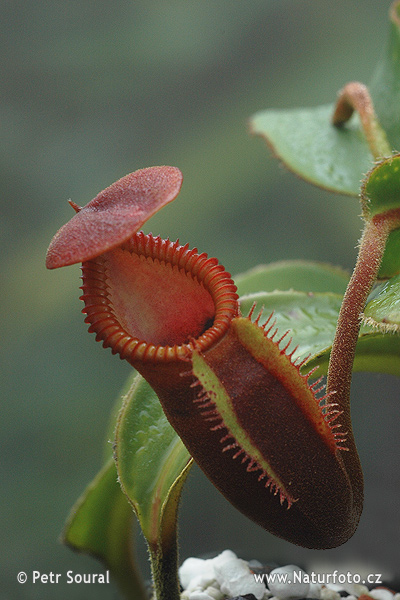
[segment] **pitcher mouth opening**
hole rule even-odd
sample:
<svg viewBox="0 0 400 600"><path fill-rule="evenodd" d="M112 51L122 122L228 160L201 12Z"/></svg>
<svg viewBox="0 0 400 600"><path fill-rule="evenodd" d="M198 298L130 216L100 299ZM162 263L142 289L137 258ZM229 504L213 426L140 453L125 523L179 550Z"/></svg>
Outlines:
<svg viewBox="0 0 400 600"><path fill-rule="evenodd" d="M82 268L84 311L90 332L96 333L96 339L134 365L139 362L171 362L187 358L195 348L204 352L224 336L232 320L238 313L238 298L235 286L230 275L218 261L185 245L138 232L119 247L83 263Z"/></svg>

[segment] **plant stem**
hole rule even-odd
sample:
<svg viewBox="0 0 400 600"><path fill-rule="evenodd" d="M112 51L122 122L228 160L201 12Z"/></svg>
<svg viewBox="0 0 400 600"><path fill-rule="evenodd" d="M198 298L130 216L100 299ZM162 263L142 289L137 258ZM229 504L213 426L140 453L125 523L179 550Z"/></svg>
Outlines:
<svg viewBox="0 0 400 600"><path fill-rule="evenodd" d="M368 296L376 280L384 252L388 236L393 227L394 220L389 216L393 211L379 215L375 216L366 222L363 234L360 242L358 258L351 278L345 293L339 314L337 326L330 357L327 381L327 393L334 394L333 399L342 413L341 418L343 431L352 432L350 404L350 393L353 365L362 315ZM357 454L354 437L349 435L347 440L349 452L341 453L341 459L349 476L349 480L353 482L354 498L358 499L353 508L356 514L360 514L362 508L363 488L362 473ZM397 216L398 226L400 225L399 217Z"/></svg>
<svg viewBox="0 0 400 600"><path fill-rule="evenodd" d="M178 578L178 555L177 536L169 549L163 548L158 544L149 545L150 557L154 589L154 600L180 600L180 590Z"/></svg>
<svg viewBox="0 0 400 600"><path fill-rule="evenodd" d="M367 222L361 239L356 265L345 294L339 315L335 337L333 342L328 371L327 392L335 392L335 396L342 407L349 412L348 407L350 400L350 389L353 363L360 325L360 316L365 306L368 296L377 277L389 233L395 226L399 219L396 214L399 211L390 211L375 216Z"/></svg>
<svg viewBox="0 0 400 600"><path fill-rule="evenodd" d="M386 157L391 155L391 149L386 136L385 132L379 124L368 89L365 85L358 82L350 82L339 93L334 113L332 119L333 125L340 127L351 118L354 111L358 112L366 139L372 155L375 160L379 158Z"/></svg>

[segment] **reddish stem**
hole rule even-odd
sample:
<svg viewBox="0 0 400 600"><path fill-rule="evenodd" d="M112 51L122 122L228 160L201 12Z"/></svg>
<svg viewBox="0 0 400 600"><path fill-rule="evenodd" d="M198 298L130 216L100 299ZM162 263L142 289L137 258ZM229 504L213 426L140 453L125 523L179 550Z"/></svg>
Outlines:
<svg viewBox="0 0 400 600"><path fill-rule="evenodd" d="M361 314L364 309L368 296L377 277L389 234L394 229L400 226L400 210L396 209L375 216L366 222L365 228L361 239L357 261L346 291L339 314L335 337L333 342L328 371L327 388L327 393L333 393L339 409L343 411L342 418L343 427L350 433L352 429L350 406L350 393L353 365L361 321ZM349 434L348 439L349 452L340 454L349 477L353 482L354 498L362 499L363 482L360 476L361 471L358 458L353 436Z"/></svg>
<svg viewBox="0 0 400 600"><path fill-rule="evenodd" d="M336 332L332 348L328 372L327 392L335 392L336 401L349 413L350 391L353 364L360 325L360 316L365 306L366 301L378 274L389 233L394 229L400 226L400 209L395 209L376 215L367 222L360 243L359 253L354 271L347 288L339 315Z"/></svg>
<svg viewBox="0 0 400 600"><path fill-rule="evenodd" d="M372 100L367 87L359 82L350 82L339 93L332 120L333 125L340 127L344 125L351 117L354 111L358 112L360 117L361 123L369 148L374 159L391 155L391 149L387 140L386 135L379 123L375 113Z"/></svg>

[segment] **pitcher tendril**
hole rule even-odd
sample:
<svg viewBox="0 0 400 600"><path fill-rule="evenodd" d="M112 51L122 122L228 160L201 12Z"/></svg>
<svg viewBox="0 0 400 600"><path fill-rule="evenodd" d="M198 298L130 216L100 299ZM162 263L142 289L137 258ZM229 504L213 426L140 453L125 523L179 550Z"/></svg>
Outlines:
<svg viewBox="0 0 400 600"><path fill-rule="evenodd" d="M355 110L359 115L362 127L373 158L376 159L391 155L391 149L384 131L378 121L370 94L368 89L364 84L357 82L348 83L339 93L331 123L337 127L342 127L351 117Z"/></svg>

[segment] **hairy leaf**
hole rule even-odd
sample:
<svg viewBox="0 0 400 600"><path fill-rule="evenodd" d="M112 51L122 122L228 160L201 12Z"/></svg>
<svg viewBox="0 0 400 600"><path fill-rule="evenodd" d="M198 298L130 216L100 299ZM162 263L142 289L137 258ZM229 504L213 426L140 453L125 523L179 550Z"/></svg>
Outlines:
<svg viewBox="0 0 400 600"><path fill-rule="evenodd" d="M364 311L363 318L364 322L373 326L384 332L391 332L400 331L400 275L397 275L388 281L378 286L371 297Z"/></svg>
<svg viewBox="0 0 400 600"><path fill-rule="evenodd" d="M342 299L340 295L325 293L308 294L300 292L274 292L245 295L241 300L241 312L246 315L255 301L258 309L264 308L263 317L259 320L262 324L273 310L279 334L283 335L288 329L293 337L292 348L298 346L293 358L304 358L310 354L309 359L302 368L303 373L318 365L315 376L327 373L330 352L335 332L337 319ZM388 335L375 330L369 326L363 326L360 332L354 364L354 371L381 372L400 376L400 335Z"/></svg>
<svg viewBox="0 0 400 600"><path fill-rule="evenodd" d="M367 220L379 215L388 214L395 209L400 210L400 155L396 155L380 162L369 172L362 187L361 194L364 218ZM392 277L400 272L400 229L394 229L389 235L379 272L379 278L385 278Z"/></svg>
<svg viewBox="0 0 400 600"><path fill-rule="evenodd" d="M190 456L180 439L167 421L156 394L145 380L138 374L126 399L119 416L116 434L116 446L115 450L118 474L122 488L136 512L144 534L149 544L167 547L175 534L176 519L181 488L192 463Z"/></svg>
<svg viewBox="0 0 400 600"><path fill-rule="evenodd" d="M288 329L293 339L292 347L298 347L294 355L294 359L309 355L313 356L329 348L333 339L338 315L342 300L342 295L327 293L318 294L293 291L282 292L278 291L269 293L263 292L242 297L240 304L242 314L246 315L250 310L253 304L257 303L257 310L264 309L260 324L265 321L273 311L279 335L283 335Z"/></svg>
<svg viewBox="0 0 400 600"><path fill-rule="evenodd" d="M127 598L138 600L147 600L147 595L139 575L136 570L132 556L133 552L132 539L134 515L131 506L122 492L117 480L117 474L114 462L111 458L87 488L72 510L63 535L63 542L77 551L87 553L103 561L110 570L114 579Z"/></svg>
<svg viewBox="0 0 400 600"><path fill-rule="evenodd" d="M363 210L365 218L370 218L378 214L384 213L392 209L400 208L400 156L396 155L382 161L371 170L366 179L363 189Z"/></svg>

